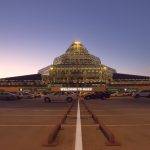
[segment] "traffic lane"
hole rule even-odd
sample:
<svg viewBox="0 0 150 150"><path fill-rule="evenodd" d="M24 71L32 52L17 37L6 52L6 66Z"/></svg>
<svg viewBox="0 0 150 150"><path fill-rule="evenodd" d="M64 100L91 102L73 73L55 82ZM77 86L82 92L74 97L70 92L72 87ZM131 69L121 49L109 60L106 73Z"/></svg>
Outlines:
<svg viewBox="0 0 150 150"><path fill-rule="evenodd" d="M42 103L41 100L20 100L18 101L0 101L0 115L37 115L35 114L44 115L57 115L64 114L71 104L59 102L55 103Z"/></svg>
<svg viewBox="0 0 150 150"><path fill-rule="evenodd" d="M119 150L135 150L133 149L139 150L143 150L141 149L145 150L149 149L150 145L149 138L150 140L150 126L118 126L114 127L112 126L108 126L108 127L112 132L115 136L117 140L121 143L121 146Z"/></svg>
<svg viewBox="0 0 150 150"><path fill-rule="evenodd" d="M90 150L100 150L109 149L109 147L104 144L108 141L107 140L106 138L98 127L98 124L95 124L95 123L91 116L86 110L85 112L85 108L81 107L82 108L81 111L81 115L82 129L82 133L83 145L83 149ZM115 150L120 150L120 145L119 147L115 147ZM113 148L112 146L110 150L113 150L114 146Z"/></svg>
<svg viewBox="0 0 150 150"><path fill-rule="evenodd" d="M128 108L132 108L134 107L132 106L137 107L131 100L123 100L126 102L122 102L122 100L116 100L118 101L114 100L97 100L99 99L95 100L87 101L86 102L92 110L106 110L113 109Z"/></svg>
<svg viewBox="0 0 150 150"><path fill-rule="evenodd" d="M50 147L51 150L74 150L75 148L75 144L76 128L76 120L77 108L77 104L75 104L71 110L71 111L68 116L66 120L62 126L62 128L58 134L56 141L58 142L58 145L55 147Z"/></svg>
<svg viewBox="0 0 150 150"><path fill-rule="evenodd" d="M146 115L141 116L137 115L139 116L132 115L131 117L130 115L126 116L120 116L122 115L118 116L113 115L109 116L98 116L97 114L98 119L104 123L105 124L113 124L111 125L116 124L150 124L150 114L149 117L145 116Z"/></svg>
<svg viewBox="0 0 150 150"><path fill-rule="evenodd" d="M54 147L50 147L49 150L74 150L75 148L75 139L76 129L75 125L73 126L69 126L69 125L65 127L65 125L60 131L58 135L56 140L58 144Z"/></svg>
<svg viewBox="0 0 150 150"><path fill-rule="evenodd" d="M144 111L144 110L148 111L150 106L150 100L146 99L144 99L144 98L137 101L131 100L127 98L121 99L121 98L118 100L96 100L86 101L86 102L93 111L110 111L127 110L132 111L133 109L133 111L137 110Z"/></svg>
<svg viewBox="0 0 150 150"><path fill-rule="evenodd" d="M98 127L93 120L91 116L87 111L83 105L80 105L81 115L81 123L82 135L82 139L83 149L88 150L99 150L103 147L105 140L101 132L99 132Z"/></svg>
<svg viewBox="0 0 150 150"><path fill-rule="evenodd" d="M118 98L112 98L104 100L98 99L90 100L86 100L86 103L89 104L90 104L90 108L95 109L105 109L109 108L107 109L112 108L114 109L117 108L115 109L120 108L131 108L135 107L136 108L140 108L144 107L145 108L149 108L150 106L150 98L143 98L135 99L132 97L120 97Z"/></svg>
<svg viewBox="0 0 150 150"><path fill-rule="evenodd" d="M117 142L121 144L120 146L107 146L106 144L107 140L105 136L103 134L97 127L87 126L82 126L83 145L83 148L87 150L92 150L90 149L97 150L131 150L133 149L140 150L144 149L145 150L149 149L150 145L149 141L150 137L150 133L148 132L150 128L148 127L138 127L140 126L132 127L112 127L108 126L109 130L113 133Z"/></svg>
<svg viewBox="0 0 150 150"><path fill-rule="evenodd" d="M37 107L35 108L50 108L57 107L59 105L60 108L63 107L61 108L69 106L72 104L65 102L61 101L57 101L49 103L45 103L42 99L19 99L21 100L6 101L0 100L0 108L6 107L7 108L22 108L26 107L31 108Z"/></svg>
<svg viewBox="0 0 150 150"><path fill-rule="evenodd" d="M45 111L45 108L43 109L38 110L38 108L35 108L36 111L33 111L34 114L30 114L32 113L31 108L29 113L29 108L25 109L26 108L17 108L18 109L16 112L16 108L11 109L10 112L2 110L4 113L0 118L0 139L4 139L0 142L0 146L4 149L12 149L13 146L15 150L26 149L24 150L31 149L38 149L36 150L46 149L63 150L68 149L72 150L74 147L75 127L73 126L66 126L70 128L68 130L65 126L65 130L61 130L60 134L58 136L60 139L57 140L60 142L55 148L51 147L50 148L40 147L43 143L43 139L47 139L48 135L48 134L57 121L60 120L61 115L63 115L66 111L68 107L67 107L62 111L58 111L59 110L59 105L56 105L58 106L54 107L52 111ZM39 137L35 135L39 132ZM8 141L12 141L8 146ZM74 108L73 114L75 113L75 109ZM41 113L42 110L45 114ZM55 108L58 110L56 111L55 112ZM61 106L60 110L63 108ZM58 116L58 112L59 112L59 118ZM20 112L22 113L24 114L20 114ZM47 115L48 112L48 117Z"/></svg>
<svg viewBox="0 0 150 150"><path fill-rule="evenodd" d="M109 116L111 117L115 116L114 117L120 116L124 117L125 116L133 116L137 117L135 116L139 117L137 116L142 117L142 116L149 117L150 115L150 109L138 109L132 108L134 109L130 108L132 109L122 108L124 109L118 108L120 109L106 109L102 110L94 109L96 110L91 109L96 116L109 117ZM86 115L86 111L81 111L83 115Z"/></svg>
<svg viewBox="0 0 150 150"><path fill-rule="evenodd" d="M59 107L59 104L58 106L53 108L53 111L45 111L45 109L41 109L37 111L33 111L32 109L18 108L14 109L14 108L10 110L0 109L0 125L9 124L21 124L25 125L30 124L28 125L33 124L31 125L35 124L39 125L44 124L54 124L58 122L63 116L66 112L68 108L63 108L60 112ZM56 111L54 110L55 108L59 111Z"/></svg>
<svg viewBox="0 0 150 150"><path fill-rule="evenodd" d="M4 150L46 150L74 150L75 129L75 126L71 126L63 127L62 131L61 129L56 139L57 146L48 147L42 146L47 142L49 134L53 128L53 126L37 126L39 127L33 126L27 126L29 127L23 126L19 126L21 127L0 127L0 148Z"/></svg>
<svg viewBox="0 0 150 150"><path fill-rule="evenodd" d="M59 110L59 107L55 107L53 109L45 108L47 109L43 108L44 109L39 108L41 109L37 108L32 109L26 108L20 108L22 109L18 108L12 108L14 109L10 108L12 109L8 108L0 108L0 116L6 115L4 116L11 115L61 115L65 113L68 108L69 107L64 108L60 108Z"/></svg>
<svg viewBox="0 0 150 150"><path fill-rule="evenodd" d="M0 148L4 150L35 150L33 149L40 150L46 150L50 149L42 146L42 145L45 141L46 137L47 139L47 134L49 133L52 128L53 127L43 127L45 126L39 127L30 127L32 126L26 127L22 126L18 126L16 127L0 127Z"/></svg>
<svg viewBox="0 0 150 150"><path fill-rule="evenodd" d="M146 108L142 106L141 105L136 108L135 105L131 104L133 106L129 108L126 108L126 105L123 105L122 108L106 108L108 109L103 108L103 111L99 110L94 110L94 112L99 119L101 121L105 124L107 125L114 126L121 126L128 125L126 126L143 125L150 125L150 110L147 104L146 103ZM97 107L101 104L97 101L96 100L95 105L92 101L91 104L92 105L87 105L91 108L92 106ZM129 102L128 107L130 104ZM144 100L146 99L141 99ZM109 105L111 105L110 103Z"/></svg>
<svg viewBox="0 0 150 150"><path fill-rule="evenodd" d="M111 147L103 145L101 145L101 149L111 150L114 149L124 150L139 149L139 150L144 149L148 149L150 145L149 142L150 136L148 131L150 130L150 118L148 113L149 111L149 102L147 102L147 99L143 99L139 102L130 101L128 98L124 100L120 99L109 101L95 101L97 100L92 101L88 101L88 105L90 108L94 108L94 112L103 123L110 129L117 139L118 141L122 143L121 147ZM93 142L94 145L96 145L96 142ZM129 115L131 111L133 114ZM92 134L91 132L91 136L93 136ZM88 132L88 129L87 131L84 132ZM140 114L135 114L138 113ZM135 134L135 139L134 137ZM88 146L88 141L87 144Z"/></svg>
<svg viewBox="0 0 150 150"><path fill-rule="evenodd" d="M138 109L132 108L134 109L110 109L102 111L97 110L93 110L93 111L96 115L103 116L112 116L110 115L119 116L130 116L128 115L135 116L144 116L144 115L148 117L150 114L150 109Z"/></svg>
<svg viewBox="0 0 150 150"><path fill-rule="evenodd" d="M41 125L55 124L63 117L61 116L43 116L45 115L39 116L34 116L36 115L32 116L15 116L11 115L13 116L0 116L0 125L11 125L18 124L25 125L27 124L32 125L36 124Z"/></svg>
<svg viewBox="0 0 150 150"><path fill-rule="evenodd" d="M150 115L150 101L148 101L148 99L143 98L137 101L131 101L127 98L122 100L122 98L119 99L121 100L102 101L96 100L86 101L86 102L91 110L98 115L124 115L122 116L131 115L135 115L140 116L144 115L148 116L149 113ZM142 102L142 106L141 104ZM119 104L119 108L118 106Z"/></svg>
<svg viewBox="0 0 150 150"><path fill-rule="evenodd" d="M103 149L105 146L105 142L106 140L102 133L101 133L99 129L98 131L98 127L86 126L82 126L82 133L83 145L83 149L86 150L103 150Z"/></svg>

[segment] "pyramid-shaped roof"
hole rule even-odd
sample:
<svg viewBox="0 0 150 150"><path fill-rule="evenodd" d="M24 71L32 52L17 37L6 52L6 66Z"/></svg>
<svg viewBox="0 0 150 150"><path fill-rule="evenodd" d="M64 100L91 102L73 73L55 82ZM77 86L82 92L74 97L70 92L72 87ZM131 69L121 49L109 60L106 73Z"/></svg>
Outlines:
<svg viewBox="0 0 150 150"><path fill-rule="evenodd" d="M98 66L102 63L101 62L99 58L93 55L89 54L88 50L85 47L82 43L78 41L74 41L69 47L66 51L65 53L58 57L54 59L54 60L53 64L56 65L63 65L74 66L79 65L83 66L87 65L88 66L93 66L91 65L96 66L94 65Z"/></svg>
<svg viewBox="0 0 150 150"><path fill-rule="evenodd" d="M80 54L88 54L88 51L83 44L79 41L76 41L72 42L72 43L67 50L66 53Z"/></svg>

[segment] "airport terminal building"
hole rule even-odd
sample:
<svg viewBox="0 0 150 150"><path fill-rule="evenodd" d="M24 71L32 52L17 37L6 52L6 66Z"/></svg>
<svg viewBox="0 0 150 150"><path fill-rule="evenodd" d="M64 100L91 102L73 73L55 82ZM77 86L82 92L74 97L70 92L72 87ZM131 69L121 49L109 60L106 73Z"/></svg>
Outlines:
<svg viewBox="0 0 150 150"><path fill-rule="evenodd" d="M45 68L41 69L38 73L44 76L48 77L47 83L51 84L52 85L59 84L63 86L76 86L78 83L78 86L99 86L99 84L112 82L112 79L113 73L116 73L116 70L102 64L100 59L97 57L89 53L89 52L84 46L81 42L75 41L70 46L66 51L65 53L58 57L54 59L54 60L53 64Z"/></svg>
<svg viewBox="0 0 150 150"><path fill-rule="evenodd" d="M101 87L104 85L109 85L113 86L118 85L136 85L134 84L140 85L138 84L149 86L150 84L150 77L146 76L142 76L116 73L116 70L110 67L103 64L99 58L89 53L87 49L82 43L78 41L74 41L69 47L66 51L65 53L54 59L53 64L39 70L37 74L28 75L16 77L4 78L0 79L0 89L3 87L12 87L10 86L19 87L38 87L42 86L49 87Z"/></svg>

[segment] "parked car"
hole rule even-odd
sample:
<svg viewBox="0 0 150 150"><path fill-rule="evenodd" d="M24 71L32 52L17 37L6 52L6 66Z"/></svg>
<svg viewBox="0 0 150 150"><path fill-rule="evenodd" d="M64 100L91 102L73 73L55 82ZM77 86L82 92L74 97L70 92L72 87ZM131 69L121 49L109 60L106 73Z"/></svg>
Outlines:
<svg viewBox="0 0 150 150"><path fill-rule="evenodd" d="M25 92L26 93L22 92L22 97L25 99L30 99L34 98L34 94L29 93Z"/></svg>
<svg viewBox="0 0 150 150"><path fill-rule="evenodd" d="M95 93L88 94L84 96L84 99L88 100L91 99L96 99L100 98L101 99L105 99L110 97L110 93L108 92L93 92Z"/></svg>
<svg viewBox="0 0 150 150"><path fill-rule="evenodd" d="M150 90L142 90L138 92L133 95L135 99L136 98L145 97L150 98Z"/></svg>
<svg viewBox="0 0 150 150"><path fill-rule="evenodd" d="M34 98L41 98L42 96L42 94L40 93L34 93Z"/></svg>
<svg viewBox="0 0 150 150"><path fill-rule="evenodd" d="M112 93L111 96L114 97L126 96L125 93L121 92L114 92L116 93Z"/></svg>
<svg viewBox="0 0 150 150"><path fill-rule="evenodd" d="M124 92L124 96L132 96L132 92Z"/></svg>
<svg viewBox="0 0 150 150"><path fill-rule="evenodd" d="M16 95L8 92L1 92L0 95L0 100L17 100L18 99Z"/></svg>
<svg viewBox="0 0 150 150"><path fill-rule="evenodd" d="M79 94L81 95L80 96L84 98L85 96L95 93L93 92L83 92Z"/></svg>
<svg viewBox="0 0 150 150"><path fill-rule="evenodd" d="M17 99L22 99L23 98L23 94L20 92L12 92L12 94L16 95Z"/></svg>
<svg viewBox="0 0 150 150"><path fill-rule="evenodd" d="M74 93L70 93L60 92L58 93L49 93L45 95L42 96L42 98L44 101L45 102L60 101L68 102L69 103L76 99L77 98L75 94Z"/></svg>

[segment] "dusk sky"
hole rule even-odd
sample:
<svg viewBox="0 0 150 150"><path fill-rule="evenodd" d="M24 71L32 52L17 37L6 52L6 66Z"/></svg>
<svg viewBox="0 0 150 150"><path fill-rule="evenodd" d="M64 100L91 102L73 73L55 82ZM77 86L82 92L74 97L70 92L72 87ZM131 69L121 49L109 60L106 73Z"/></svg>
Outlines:
<svg viewBox="0 0 150 150"><path fill-rule="evenodd" d="M38 70L51 64L55 58L65 52L66 50L74 40L80 40L84 44L91 54L98 56L101 59L102 63L114 68L120 73L125 73L142 75L146 75L150 76L150 0L0 0L0 77L5 77L30 74L37 73Z"/></svg>

